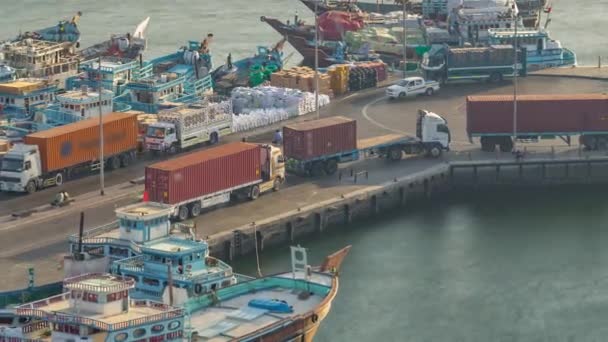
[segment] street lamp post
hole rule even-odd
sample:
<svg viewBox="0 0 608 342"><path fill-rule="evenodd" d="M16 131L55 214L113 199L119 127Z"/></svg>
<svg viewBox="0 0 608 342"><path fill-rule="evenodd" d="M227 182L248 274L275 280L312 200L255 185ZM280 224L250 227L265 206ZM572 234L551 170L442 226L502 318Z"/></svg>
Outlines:
<svg viewBox="0 0 608 342"><path fill-rule="evenodd" d="M315 3L314 15L315 15L315 59L314 63L315 63L315 104L316 116L318 120L320 118L319 103L319 88L318 65L318 44L319 34L318 11L318 2L321 0L316 0Z"/></svg>
<svg viewBox="0 0 608 342"><path fill-rule="evenodd" d="M404 79L406 77L407 67L407 52L406 41L407 43L406 34L406 0L402 0L403 8L403 21L402 25L403 33L403 74Z"/></svg>
<svg viewBox="0 0 608 342"><path fill-rule="evenodd" d="M104 160L104 135L102 113L103 113L102 108L102 80L101 59L101 55L98 60L98 69L99 75L98 73L99 81L98 87L99 95L99 125L100 147L100 154L99 158L100 166L100 195L103 196L105 195L104 190L104 169L105 165Z"/></svg>
<svg viewBox="0 0 608 342"><path fill-rule="evenodd" d="M518 64L518 39L517 35L518 21L518 14L515 10L515 3L513 6L514 28L514 41L513 45L514 53L514 65L513 88L513 151L516 152L517 150L516 144L517 142L517 88Z"/></svg>

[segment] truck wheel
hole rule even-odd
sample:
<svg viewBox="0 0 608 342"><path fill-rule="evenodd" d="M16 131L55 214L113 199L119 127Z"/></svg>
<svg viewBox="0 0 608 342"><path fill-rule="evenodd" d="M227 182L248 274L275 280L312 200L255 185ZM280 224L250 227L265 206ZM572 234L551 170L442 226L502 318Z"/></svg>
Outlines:
<svg viewBox="0 0 608 342"><path fill-rule="evenodd" d="M442 152L441 148L435 145L430 147L427 152L429 156L434 157L432 158L437 158L441 156Z"/></svg>
<svg viewBox="0 0 608 342"><path fill-rule="evenodd" d="M193 218L194 218L200 215L201 213L201 205L200 201L198 201L193 203L192 203L189 205L190 209L190 217Z"/></svg>
<svg viewBox="0 0 608 342"><path fill-rule="evenodd" d="M325 162L325 173L328 175L332 175L336 173L338 169L338 164L336 160L335 159L331 159Z"/></svg>
<svg viewBox="0 0 608 342"><path fill-rule="evenodd" d="M399 95L399 98L405 98L406 97L406 93L405 92L401 92Z"/></svg>
<svg viewBox="0 0 608 342"><path fill-rule="evenodd" d="M167 151L168 153L168 154L172 155L177 154L178 150L177 146L174 144L172 144Z"/></svg>
<svg viewBox="0 0 608 342"><path fill-rule="evenodd" d="M61 186L63 183L63 177L62 173L57 173L55 176L55 185L57 186Z"/></svg>
<svg viewBox="0 0 608 342"><path fill-rule="evenodd" d="M432 88L427 88L425 92L426 95L428 96L432 96L434 92L434 89Z"/></svg>
<svg viewBox="0 0 608 342"><path fill-rule="evenodd" d="M128 167L130 165L131 161L131 154L127 153L127 154L122 155L121 160L121 166L124 168Z"/></svg>
<svg viewBox="0 0 608 342"><path fill-rule="evenodd" d="M251 187L249 194L249 199L251 200L255 200L259 197L260 191L259 186L257 185L255 185Z"/></svg>
<svg viewBox="0 0 608 342"><path fill-rule="evenodd" d="M218 143L219 142L219 138L218 133L214 132L210 135L209 145L214 145Z"/></svg>
<svg viewBox="0 0 608 342"><path fill-rule="evenodd" d="M26 185L25 189L28 194L31 194L36 192L37 191L37 187L34 181L29 181Z"/></svg>
<svg viewBox="0 0 608 342"><path fill-rule="evenodd" d="M495 72L490 75L489 81L492 83L496 83L501 82L503 77L501 73Z"/></svg>
<svg viewBox="0 0 608 342"><path fill-rule="evenodd" d="M506 138L500 143L499 147L501 152L511 152L513 149L513 141L510 139L512 138Z"/></svg>
<svg viewBox="0 0 608 342"><path fill-rule="evenodd" d="M184 205L183 205L179 207L178 214L178 220L181 221L188 219L189 213L188 207Z"/></svg>
<svg viewBox="0 0 608 342"><path fill-rule="evenodd" d="M388 154L389 160L394 161L398 161L402 159L402 152L401 148L395 147L394 147L390 149Z"/></svg>
<svg viewBox="0 0 608 342"><path fill-rule="evenodd" d="M276 178L273 183L273 191L275 191L275 192L280 190L281 184L282 183L280 178Z"/></svg>
<svg viewBox="0 0 608 342"><path fill-rule="evenodd" d="M495 147L495 145L493 141L489 138L485 137L481 137L480 142L482 151L487 152L493 152Z"/></svg>
<svg viewBox="0 0 608 342"><path fill-rule="evenodd" d="M324 171L324 166L322 162L318 161L312 164L310 171L310 175L313 177L320 177L323 175Z"/></svg>
<svg viewBox="0 0 608 342"><path fill-rule="evenodd" d="M120 166L120 161L119 157L112 157L106 161L107 165L107 166L110 170L114 170L119 168Z"/></svg>

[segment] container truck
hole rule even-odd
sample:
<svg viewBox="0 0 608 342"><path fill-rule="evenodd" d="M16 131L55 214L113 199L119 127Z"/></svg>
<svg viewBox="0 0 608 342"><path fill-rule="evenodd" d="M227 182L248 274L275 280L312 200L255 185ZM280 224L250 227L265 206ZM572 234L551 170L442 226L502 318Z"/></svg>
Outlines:
<svg viewBox="0 0 608 342"><path fill-rule="evenodd" d="M229 100L220 103L204 102L184 105L169 109L164 110L158 113L156 123L152 123L148 125L145 140L146 149L154 153L166 152L170 154L174 154L184 149L204 143L216 144L221 136L232 133L232 112Z"/></svg>
<svg viewBox="0 0 608 342"><path fill-rule="evenodd" d="M260 194L271 190L278 191L285 178L285 170L283 157L280 148L270 145L262 145L239 142L234 142L185 155L148 166L145 172L145 190L150 201L170 205L173 209L172 217L181 220L198 216L202 209L230 201L231 198L237 198L245 196L252 200L257 199Z"/></svg>
<svg viewBox="0 0 608 342"><path fill-rule="evenodd" d="M447 45L433 45L431 49L423 55L421 66L425 79L438 81L443 84L449 81L468 80L484 80L492 82L498 82L506 78L514 76L514 71L516 67L514 61L514 50L512 45L494 45L487 47L478 47L452 48ZM523 76L527 75L526 52L525 48L521 48L518 54L518 66L517 64L518 75Z"/></svg>
<svg viewBox="0 0 608 342"><path fill-rule="evenodd" d="M449 150L450 132L446 120L439 115L425 110L419 110L417 120L416 137L394 134L362 140L357 140L356 121L342 116L337 116L290 125L283 127L283 150L286 161L286 170L302 176L309 175L315 177L334 174L338 168L338 164L374 156L383 157L393 161L401 160L403 153L410 154L424 154L434 157L439 157L444 150Z"/></svg>
<svg viewBox="0 0 608 342"><path fill-rule="evenodd" d="M99 118L91 118L74 123L30 134L24 137L24 144L17 144L8 152L3 160L0 172L0 190L5 191L33 193L38 190L55 185L59 186L75 172L82 170L98 170L101 164L99 160L100 155L99 146ZM138 130L136 115L124 113L110 113L103 116L104 142L104 159L106 168L111 169L128 166L135 157Z"/></svg>
<svg viewBox="0 0 608 342"><path fill-rule="evenodd" d="M579 136L579 141L586 149L595 150L608 148L608 94L563 94L557 95L547 94L545 95L517 95L517 138L522 140L535 141L542 139L560 138L570 146L572 136ZM467 124L467 132L471 143L475 137L480 139L482 151L494 151L497 145L504 152L512 151L513 145L512 138L514 134L514 103L512 95L487 95L483 96L468 96L466 100Z"/></svg>

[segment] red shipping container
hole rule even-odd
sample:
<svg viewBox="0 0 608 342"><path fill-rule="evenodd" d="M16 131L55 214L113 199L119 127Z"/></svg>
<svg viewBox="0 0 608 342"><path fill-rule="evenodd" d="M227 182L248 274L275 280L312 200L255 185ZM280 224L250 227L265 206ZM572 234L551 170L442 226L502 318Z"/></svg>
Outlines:
<svg viewBox="0 0 608 342"><path fill-rule="evenodd" d="M566 95L523 95L517 96L517 131L522 134L529 133L573 133L603 131L608 131L608 95L602 94L568 94ZM486 96L467 96L467 131L470 136L482 134L505 133L513 133L513 96L505 95L490 95Z"/></svg>
<svg viewBox="0 0 608 342"><path fill-rule="evenodd" d="M291 158L299 160L306 160L326 155L349 151L353 150L357 148L357 142L356 121L342 116L332 117L289 125L283 128L283 152L286 158Z"/></svg>
<svg viewBox="0 0 608 342"><path fill-rule="evenodd" d="M70 167L84 163L99 160L99 118L91 118L82 121L26 135L24 140L25 144L37 145L40 152L43 172L50 172ZM104 157L108 157L132 150L137 148L138 129L137 118L136 114L120 113L110 113L103 116L104 138Z"/></svg>
<svg viewBox="0 0 608 342"><path fill-rule="evenodd" d="M148 193L150 201L163 203L174 204L185 202L191 199L254 182L261 179L261 149L260 145L239 142L235 142L196 152L148 166L145 172L145 189Z"/></svg>

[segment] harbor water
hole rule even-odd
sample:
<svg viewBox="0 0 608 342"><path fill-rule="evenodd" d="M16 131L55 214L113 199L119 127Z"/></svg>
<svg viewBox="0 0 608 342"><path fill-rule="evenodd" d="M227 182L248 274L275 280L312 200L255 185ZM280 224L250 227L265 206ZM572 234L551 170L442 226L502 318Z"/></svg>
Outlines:
<svg viewBox="0 0 608 342"><path fill-rule="evenodd" d="M544 191L525 189L506 193L488 192L434 199L403 211L327 232L321 237L298 241L308 249L311 262L320 263L324 255L352 243L353 248L343 267L339 294L328 317L321 326L317 341L481 341L605 341L608 331L605 319L608 315L608 233L606 225L608 210L604 188L558 188ZM235 60L253 53L257 45L270 46L282 38L259 19L262 15L288 19L297 13L312 22L312 14L296 0L261 0L254 2L239 0L209 1L179 0L104 0L11 1L3 0L0 38L11 38L20 31L50 26L59 18L69 18L78 10L84 12L80 22L83 47L107 39L111 33L130 33L139 21L150 15L148 58L172 52L191 39L201 40L210 32L216 37L211 48L215 65L221 64L230 52ZM603 56L608 64L608 42L606 16L608 0L554 0L549 28L553 37L577 53L579 64L596 65L598 56ZM262 273L268 274L289 268L288 248L265 250L260 257ZM236 271L255 275L255 256L235 263ZM294 63L300 58L296 53L289 62ZM294 51L287 47L286 56Z"/></svg>
<svg viewBox="0 0 608 342"><path fill-rule="evenodd" d="M292 21L296 13L307 22L313 22L312 13L297 0L258 0L253 7L248 1L240 0L208 1L182 0L148 0L144 2L132 0L58 0L54 1L22 0L16 1L2 0L2 16L0 28L0 40L14 37L18 32L52 26L59 18L69 19L78 9L84 13L80 21L81 42L84 47L108 39L110 34L132 32L137 24L147 16L151 17L148 33L149 45L146 56L151 57L173 52L191 39L202 41L208 33L214 33L214 42L211 48L214 65L224 64L228 53L232 53L233 60L249 56L255 51L257 45L272 46L282 37L266 24L260 21L261 16L273 17ZM579 64L596 65L600 54L608 64L608 36L604 33L608 27L605 17L608 6L608 0L553 0L552 5L551 22L548 27L553 38L561 41L565 47L572 49L577 53ZM302 58L295 52L288 60L288 64L296 63ZM295 51L287 44L285 58Z"/></svg>

